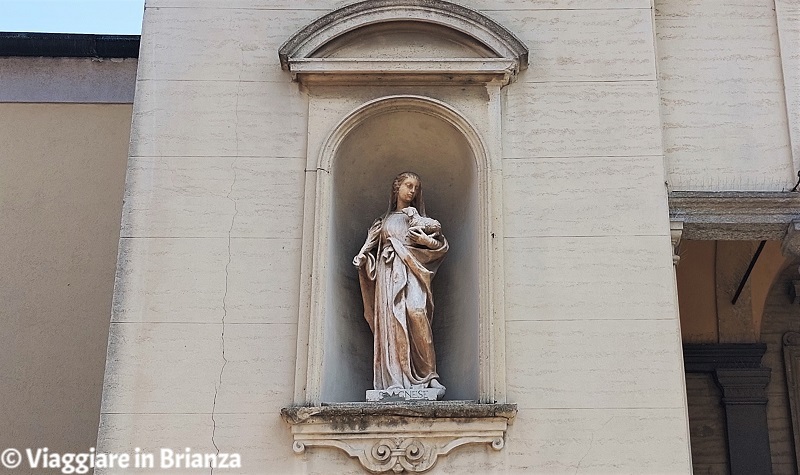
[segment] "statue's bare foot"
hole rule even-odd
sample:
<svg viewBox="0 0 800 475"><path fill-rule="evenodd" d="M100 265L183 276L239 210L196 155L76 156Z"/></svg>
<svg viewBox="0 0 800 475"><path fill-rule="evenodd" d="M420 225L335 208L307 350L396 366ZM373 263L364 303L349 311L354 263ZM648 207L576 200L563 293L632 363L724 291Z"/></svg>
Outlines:
<svg viewBox="0 0 800 475"><path fill-rule="evenodd" d="M440 389L447 389L436 379L432 379L429 384L431 388Z"/></svg>

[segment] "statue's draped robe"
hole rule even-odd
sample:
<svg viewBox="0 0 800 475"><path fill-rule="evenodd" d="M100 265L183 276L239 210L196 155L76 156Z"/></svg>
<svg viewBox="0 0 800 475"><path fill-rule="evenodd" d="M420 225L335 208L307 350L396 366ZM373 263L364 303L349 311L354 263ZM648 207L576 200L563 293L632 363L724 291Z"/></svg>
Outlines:
<svg viewBox="0 0 800 475"><path fill-rule="evenodd" d="M448 243L443 236L436 237L439 246L433 249L414 244L407 238L409 217L400 212L395 212L375 222L370 229L364 248L367 259L359 268L359 278L364 304L364 315L374 335L374 389L404 388L409 389L425 388L432 379L438 379L431 326L434 307L431 289L431 282L448 249Z"/></svg>

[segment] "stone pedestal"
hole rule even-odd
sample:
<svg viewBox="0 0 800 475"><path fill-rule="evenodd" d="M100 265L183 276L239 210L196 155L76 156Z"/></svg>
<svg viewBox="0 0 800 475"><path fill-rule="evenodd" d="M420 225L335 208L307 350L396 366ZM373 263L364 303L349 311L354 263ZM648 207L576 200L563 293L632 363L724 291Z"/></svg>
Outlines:
<svg viewBox="0 0 800 475"><path fill-rule="evenodd" d="M421 401L413 404L403 403L344 403L313 407L298 406L286 407L281 410L281 417L290 425L293 436L292 448L296 454L305 453L307 449L319 447L340 449L359 462L368 471L378 473L390 471L415 473L424 472L433 468L439 457L445 456L457 447L470 444L486 444L496 451L504 449L507 427L517 415L516 404L484 404L464 401L434 402Z"/></svg>
<svg viewBox="0 0 800 475"><path fill-rule="evenodd" d="M377 390L366 390L366 402L395 402L418 401L435 401L439 400L445 395L445 388L426 388L422 389L399 389Z"/></svg>

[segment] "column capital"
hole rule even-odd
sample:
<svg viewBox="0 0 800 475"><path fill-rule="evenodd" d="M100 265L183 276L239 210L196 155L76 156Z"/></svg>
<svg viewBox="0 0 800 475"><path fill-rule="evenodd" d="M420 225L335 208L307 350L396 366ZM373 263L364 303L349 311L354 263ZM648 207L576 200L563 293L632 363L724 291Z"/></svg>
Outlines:
<svg viewBox="0 0 800 475"><path fill-rule="evenodd" d="M769 383L771 370L770 368L718 368L715 372L715 378L719 386L723 392L723 403L726 405L766 405L767 401L767 387Z"/></svg>

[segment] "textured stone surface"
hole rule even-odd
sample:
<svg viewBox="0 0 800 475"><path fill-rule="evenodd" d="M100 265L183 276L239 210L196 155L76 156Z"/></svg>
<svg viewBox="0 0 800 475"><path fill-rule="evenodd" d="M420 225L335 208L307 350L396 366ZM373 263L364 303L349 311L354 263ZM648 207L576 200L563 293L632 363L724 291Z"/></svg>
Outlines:
<svg viewBox="0 0 800 475"><path fill-rule="evenodd" d="M508 398L525 408L655 408L682 408L684 395L670 388L683 386L683 369L674 357L674 348L679 345L678 323L674 320L639 321L635 320L620 321L604 320L588 321L574 320L570 321L538 321L534 322L512 321L507 323L507 342ZM570 347L570 352L560 351Z"/></svg>
<svg viewBox="0 0 800 475"><path fill-rule="evenodd" d="M221 237L274 238L301 238L304 170L305 160L300 158L242 157L132 157L129 163L121 233L123 237L187 237L198 238ZM264 186L265 182L271 183L269 189Z"/></svg>
<svg viewBox="0 0 800 475"><path fill-rule="evenodd" d="M647 408L603 409L544 409L521 409L514 424L510 426L505 450L508 454L507 471L514 473L546 473L550 474L597 473L688 473L690 468L671 455L688 450L688 436L674 436L685 431L685 414L682 409ZM456 459L456 463L465 470L469 470L469 458L465 463ZM661 431L651 431L655 427L662 427ZM639 457L643 453L649 453L648 457ZM495 468L497 474L504 472ZM483 474L483 467L477 466Z"/></svg>
<svg viewBox="0 0 800 475"><path fill-rule="evenodd" d="M669 194L670 217L684 222L683 238L687 239L708 240L782 240L785 236L790 223L800 214L800 194L787 192L685 192L676 191Z"/></svg>
<svg viewBox="0 0 800 475"><path fill-rule="evenodd" d="M224 314L229 323L286 323L295 322L298 302L300 240L266 239L233 239L229 242L226 238L193 239L137 238L121 240L119 259L124 266L117 272L117 289L112 320L116 322L143 322L218 323Z"/></svg>
<svg viewBox="0 0 800 475"><path fill-rule="evenodd" d="M282 83L270 83L215 81L139 81L134 106L131 146L131 156L238 157L303 157L306 132L306 97L288 80Z"/></svg>
<svg viewBox="0 0 800 475"><path fill-rule="evenodd" d="M505 231L507 237L558 236L608 236L622 234L651 235L664 235L666 222L663 156L644 156L639 157L581 157L522 159L505 160L503 168L504 178Z"/></svg>
<svg viewBox="0 0 800 475"><path fill-rule="evenodd" d="M507 91L506 108L504 122L503 153L505 158L618 156L658 155L662 153L659 115L657 106L658 92L656 82L611 82L607 83L548 83L542 84L520 83Z"/></svg>
<svg viewBox="0 0 800 475"><path fill-rule="evenodd" d="M505 296L507 321L558 320L643 320L676 318L675 291L672 284L671 244L668 236L610 236L606 237L550 237L506 239L506 287Z"/></svg>
<svg viewBox="0 0 800 475"><path fill-rule="evenodd" d="M108 357L102 412L128 414L209 414L213 412L226 413L258 413L275 406L274 413L277 418L277 405L291 398L294 367L295 324L235 324L226 322L223 335L223 324L140 323L116 323L111 325L109 341L112 351ZM182 446L183 430L177 430L172 435L174 443ZM190 385L192 390L188 391L185 385Z"/></svg>
<svg viewBox="0 0 800 475"><path fill-rule="evenodd" d="M800 170L800 4L795 0L777 0L775 4L784 84L791 142L794 170Z"/></svg>
<svg viewBox="0 0 800 475"><path fill-rule="evenodd" d="M338 404L323 406L294 406L281 409L281 416L292 428L294 453L302 454L311 448L316 454L317 448L338 448L354 458L369 471L376 473L390 471L424 472L436 465L439 459L448 455L454 449L467 444L473 450L475 444L482 446L490 445L495 451L501 451L505 444L505 434L509 424L516 414L516 404L491 404L462 401L441 402L429 401L412 402L386 403L374 402Z"/></svg>
<svg viewBox="0 0 800 475"><path fill-rule="evenodd" d="M649 8L641 9L626 9L548 10L534 9L518 11L504 10L488 12L494 19L511 30L531 48L529 69L521 74L517 81L524 82L590 81L655 80L655 55L653 50L651 13Z"/></svg>
<svg viewBox="0 0 800 475"><path fill-rule="evenodd" d="M285 421L291 424L298 424L317 421L328 422L334 422L338 420L370 418L378 418L389 419L393 417L455 419L463 419L497 417L512 420L517 413L517 404L493 404L479 403L472 401L418 401L413 403L405 402L399 402L379 403L375 402L357 403L341 403L310 407L302 406L292 406L281 409L281 414Z"/></svg>
<svg viewBox="0 0 800 475"><path fill-rule="evenodd" d="M299 87L277 70L277 45L296 28L346 2L222 1L150 0L148 4L138 94L135 112L125 231L135 238L124 240L107 382L103 436L125 443L162 426L151 417L159 412L174 422L178 412L201 415L184 428L177 423L165 439L180 440L185 429L206 432L213 411L212 435L220 450L242 449L257 465L287 473L359 473L360 466L341 452L322 449L299 455L289 453L291 437L284 423L275 426L279 407L302 404L320 366L304 367L318 330L331 322L299 318L310 311L308 283L340 268L310 265L311 256L329 260L326 243L316 239L315 212L341 206L342 192L321 200L314 187L338 170L317 169L323 144L343 117L367 101L391 94L424 94L450 104L472 122L489 155L472 181L493 179L498 188L469 195L496 214L486 228L505 261L506 284L490 289L500 317L484 319L490 336L480 342L480 359L498 373L508 365L508 386L500 375L481 385L499 384L491 393L530 410L501 453L482 443L461 448L439 462L434 471L500 473L528 470L539 472L687 472L689 460L667 206L661 158L663 152L650 4L646 1L467 1L465 6L483 9L530 45L532 68L506 89L415 86ZM416 139L439 131L419 121L420 131L393 127ZM398 158L374 145L358 153L378 155L391 165ZM298 209L304 205L304 254L300 252ZM142 413L135 423L123 413ZM126 419L138 432L125 433ZM501 342L502 347L487 348L486 341Z"/></svg>
<svg viewBox="0 0 800 475"><path fill-rule="evenodd" d="M286 39L308 23L325 13L324 9L309 10L299 9L278 12L262 9L213 8L213 2L206 2L203 8L147 8L144 20L148 27L160 33L151 35L143 34L141 49L145 52L139 65L139 78L149 80L165 80L268 81L288 83L290 78L288 73L281 70L276 51ZM173 48L177 42L192 42L193 48ZM236 31L232 34L231 27L236 24Z"/></svg>
<svg viewBox="0 0 800 475"><path fill-rule="evenodd" d="M663 0L655 2L664 135L669 180L672 190L741 190L780 191L789 189L796 171L792 165L776 22L772 2L758 1L679 2Z"/></svg>

